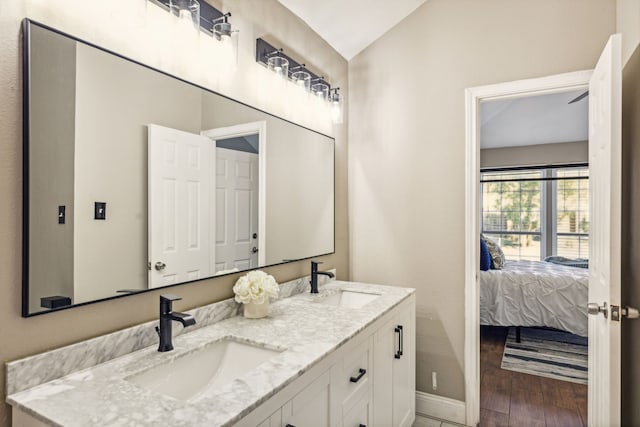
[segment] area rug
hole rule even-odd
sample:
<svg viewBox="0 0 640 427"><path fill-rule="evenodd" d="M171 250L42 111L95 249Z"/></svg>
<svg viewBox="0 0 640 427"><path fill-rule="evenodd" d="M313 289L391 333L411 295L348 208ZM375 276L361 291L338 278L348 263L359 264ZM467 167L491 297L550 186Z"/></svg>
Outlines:
<svg viewBox="0 0 640 427"><path fill-rule="evenodd" d="M587 384L588 354L588 339L565 332L534 328L521 328L521 342L516 344L515 335L515 327L510 327L508 333L501 365L502 369L578 383Z"/></svg>

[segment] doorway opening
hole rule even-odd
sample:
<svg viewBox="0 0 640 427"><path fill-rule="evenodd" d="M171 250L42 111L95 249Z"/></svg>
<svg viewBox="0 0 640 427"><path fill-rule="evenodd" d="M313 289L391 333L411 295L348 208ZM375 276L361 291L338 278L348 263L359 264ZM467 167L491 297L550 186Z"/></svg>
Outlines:
<svg viewBox="0 0 640 427"><path fill-rule="evenodd" d="M489 262L481 262L479 274L480 322L480 425L503 424L518 425L532 419L543 425L587 426L588 322L586 308L588 296L589 222L588 119L588 91L580 89L505 99L483 101L480 105L480 218L481 246L486 244Z"/></svg>
<svg viewBox="0 0 640 427"><path fill-rule="evenodd" d="M266 234L266 159L267 142L266 121L259 121L201 131L202 135L209 138L214 144L214 156L216 176L211 180L216 183L212 199L215 204L214 241L216 256L214 265L215 275L254 268L266 264L265 254Z"/></svg>
<svg viewBox="0 0 640 427"><path fill-rule="evenodd" d="M541 398L542 417L544 421L544 385L546 393L565 393L569 390L586 404L587 396L586 386L579 387L549 380L536 380L540 388L535 394L523 373L503 369L506 335L516 335L516 326L528 325L516 316L532 317L538 309L516 310L517 302L509 295L504 299L512 305L501 312L505 304L494 313L481 307L482 292L480 288L481 242L492 242L504 247L507 259L541 263L547 257L557 255L559 248L566 245L562 221L565 215L579 247L584 233L579 233L579 222L572 221L571 214L557 216L559 202L563 202L561 189L573 178L571 185L584 179L572 175L580 169L585 171L588 157L581 161L563 159L561 155L545 160L544 155L554 155L550 145L565 143L563 148L570 152L568 144L573 138L556 135L554 140L539 123L528 124L518 123L517 116L529 121L536 113L532 101L546 101L563 97L565 105L587 91L591 71L586 71L467 89L467 107L466 264L466 313L465 368L467 424L499 422L512 423L519 416L541 418L528 411L536 409L527 398ZM584 110L585 96L569 106ZM578 425L583 425L579 407L576 411ZM489 380L482 389L485 393L481 396L481 382ZM548 107L537 106L539 110L548 113ZM481 323L498 325L480 328ZM533 146L548 144L537 151ZM497 275L499 270L491 270L486 273ZM587 140L587 135L577 139ZM549 412L549 417L559 416ZM527 404L517 406L524 400ZM555 150L556 155L564 150ZM586 335L586 328L580 332Z"/></svg>
<svg viewBox="0 0 640 427"><path fill-rule="evenodd" d="M225 274L234 271L241 271L258 267L258 238L260 231L258 225L258 206L259 184L258 162L259 152L259 133L216 139L215 145L216 175L215 179L216 221L214 225L216 230L215 235L216 255L214 275Z"/></svg>

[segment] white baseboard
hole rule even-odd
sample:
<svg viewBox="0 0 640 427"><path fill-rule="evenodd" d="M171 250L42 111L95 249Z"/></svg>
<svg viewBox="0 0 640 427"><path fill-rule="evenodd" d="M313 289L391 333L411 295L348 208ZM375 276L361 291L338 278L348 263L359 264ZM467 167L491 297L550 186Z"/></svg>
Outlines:
<svg viewBox="0 0 640 427"><path fill-rule="evenodd" d="M416 391L416 413L427 416L453 422L459 424L465 425L466 409L465 402L432 394Z"/></svg>

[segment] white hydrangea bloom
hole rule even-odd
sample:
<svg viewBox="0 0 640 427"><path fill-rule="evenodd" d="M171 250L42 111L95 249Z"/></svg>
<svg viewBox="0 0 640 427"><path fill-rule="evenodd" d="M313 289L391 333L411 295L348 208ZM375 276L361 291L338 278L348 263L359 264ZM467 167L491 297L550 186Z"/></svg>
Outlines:
<svg viewBox="0 0 640 427"><path fill-rule="evenodd" d="M252 302L260 304L278 296L279 289L277 283L273 277L260 270L254 270L239 278L233 288L235 295L235 301L242 303L247 303Z"/></svg>

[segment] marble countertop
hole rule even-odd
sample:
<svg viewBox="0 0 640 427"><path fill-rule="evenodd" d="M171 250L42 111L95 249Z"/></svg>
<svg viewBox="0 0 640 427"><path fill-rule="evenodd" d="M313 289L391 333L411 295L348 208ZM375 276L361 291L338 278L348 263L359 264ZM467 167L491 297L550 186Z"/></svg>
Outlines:
<svg viewBox="0 0 640 427"><path fill-rule="evenodd" d="M262 319L247 319L237 316L173 337L174 351L163 353L157 352L157 344L29 389L8 396L7 402L49 425L60 426L151 426L159 425L186 426L200 425L215 426L232 425L304 373L326 356L412 294L415 289L339 281L333 281L321 287L319 294L302 293L271 303L269 317ZM285 350L226 385L202 393L190 400L184 401L145 389L127 381L128 377L205 347L212 342L228 337L257 345ZM342 289L351 289L381 295L361 308L353 309L316 303L321 299Z"/></svg>

